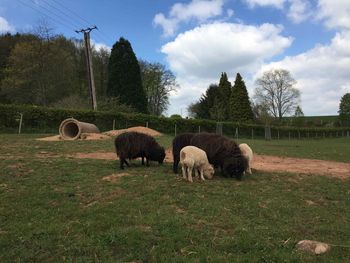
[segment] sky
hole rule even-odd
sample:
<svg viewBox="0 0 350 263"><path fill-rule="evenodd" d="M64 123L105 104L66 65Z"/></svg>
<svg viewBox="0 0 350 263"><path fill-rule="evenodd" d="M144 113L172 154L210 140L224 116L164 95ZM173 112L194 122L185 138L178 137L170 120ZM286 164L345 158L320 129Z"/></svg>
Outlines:
<svg viewBox="0 0 350 263"><path fill-rule="evenodd" d="M238 72L242 75L247 87L250 98L254 98L255 82L266 71L272 69L287 69L298 83L294 86L301 91L300 105L305 115L310 116L338 114L340 100L343 95L350 92L350 0L177 0L8 0L0 0L0 33L31 32L41 19L45 19L57 34L62 34L67 37L82 38L75 30L95 25L99 28L91 32L91 39L97 49L102 47L110 49L119 38L123 37L129 40L137 57L152 62L158 62L163 64L175 74L179 87L176 92L171 93L170 105L166 115L177 114L187 116L187 108L190 103L196 102L212 83L218 83L222 71L226 72L232 84Z"/></svg>

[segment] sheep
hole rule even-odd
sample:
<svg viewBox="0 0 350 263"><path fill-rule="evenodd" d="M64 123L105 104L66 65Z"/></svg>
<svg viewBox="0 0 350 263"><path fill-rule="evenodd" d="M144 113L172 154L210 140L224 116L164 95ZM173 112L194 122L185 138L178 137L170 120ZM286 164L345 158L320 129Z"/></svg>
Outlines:
<svg viewBox="0 0 350 263"><path fill-rule="evenodd" d="M159 145L154 138L148 135L142 133L134 132L125 132L116 137L115 142L115 146L116 152L119 157L120 161L120 169L124 169L124 163L129 167L129 163L125 159L135 159L139 157L143 158L142 159L142 165L144 165L144 158L146 158L146 166L149 166L149 160L154 161L158 161L159 165L163 163L165 156L165 152L164 148Z"/></svg>
<svg viewBox="0 0 350 263"><path fill-rule="evenodd" d="M214 165L214 167L220 167L222 172L226 176L235 177L236 179L241 180L242 176L248 165L247 161L243 155L237 143L221 135L210 133L201 133L193 136L190 142L190 145L198 147L206 152L209 163Z"/></svg>
<svg viewBox="0 0 350 263"><path fill-rule="evenodd" d="M185 133L178 135L173 139L172 144L173 164L173 170L176 175L178 172L178 166L180 159L180 152L183 147L190 145L190 142L192 138L195 134L193 133Z"/></svg>
<svg viewBox="0 0 350 263"><path fill-rule="evenodd" d="M194 146L187 146L183 148L182 148L180 152L180 162L182 166L183 179L184 178L189 180L187 181L193 182L192 175L192 171L194 167L194 169L195 177L197 173L199 178L204 181L204 176L209 179L212 179L214 173L214 169L212 165L209 164L208 159L206 153L202 150Z"/></svg>
<svg viewBox="0 0 350 263"><path fill-rule="evenodd" d="M247 173L252 174L251 167L251 163L253 159L253 152L249 145L245 143L241 143L240 145L239 143L239 147L244 157L246 158L248 165L245 171L245 172L249 172Z"/></svg>

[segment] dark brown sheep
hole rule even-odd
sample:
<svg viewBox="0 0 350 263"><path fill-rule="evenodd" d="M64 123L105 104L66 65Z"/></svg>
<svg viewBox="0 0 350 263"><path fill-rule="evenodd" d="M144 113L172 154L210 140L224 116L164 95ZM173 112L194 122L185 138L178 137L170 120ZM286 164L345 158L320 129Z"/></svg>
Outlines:
<svg viewBox="0 0 350 263"><path fill-rule="evenodd" d="M149 166L149 160L153 161L157 161L161 164L163 163L165 156L165 152L164 148L159 145L154 138L148 135L142 133L134 132L125 132L116 137L115 142L115 146L116 152L119 157L120 161L120 168L124 170L124 163L129 167L129 163L125 159L134 159L140 157L142 158L142 165L144 165L144 158L146 158L146 165Z"/></svg>
<svg viewBox="0 0 350 263"><path fill-rule="evenodd" d="M240 149L237 143L221 135L210 133L201 133L195 135L191 140L191 145L195 146L205 151L207 155L209 162L215 166L213 167L220 167L224 175L227 176L234 177L239 180L242 178L243 173L248 165L246 160L242 154Z"/></svg>
<svg viewBox="0 0 350 263"><path fill-rule="evenodd" d="M180 159L180 152L183 147L191 145L191 140L195 134L193 133L184 133L178 135L173 139L172 143L173 163L173 169L174 173L178 173L178 166Z"/></svg>
<svg viewBox="0 0 350 263"><path fill-rule="evenodd" d="M173 156L174 160L173 167L174 173L178 173L178 165L180 157L180 152L183 147L190 145L195 146L205 151L207 155L209 162L215 166L213 167L220 167L223 174L226 176L234 177L240 180L246 167L248 165L246 160L243 156L240 150L238 145L233 141L223 136L212 133L201 133L197 134L191 133L186 133L178 135L174 138L173 143Z"/></svg>

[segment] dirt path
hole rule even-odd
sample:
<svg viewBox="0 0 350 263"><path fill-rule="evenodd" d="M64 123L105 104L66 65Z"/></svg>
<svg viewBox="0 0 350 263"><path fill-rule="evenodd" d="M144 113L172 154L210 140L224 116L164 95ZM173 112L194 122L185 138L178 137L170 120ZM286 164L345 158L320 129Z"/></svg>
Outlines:
<svg viewBox="0 0 350 263"><path fill-rule="evenodd" d="M304 174L315 174L327 176L336 177L341 179L345 179L350 177L350 163L343 163L339 162L308 159L285 157L281 157L262 155L254 155L254 158L252 168L260 171L273 172L286 172ZM115 160L118 158L114 152L98 152L96 153L79 153L69 156L76 158L87 158L96 159L111 160ZM165 162L173 162L172 157L171 150L168 149L166 152Z"/></svg>

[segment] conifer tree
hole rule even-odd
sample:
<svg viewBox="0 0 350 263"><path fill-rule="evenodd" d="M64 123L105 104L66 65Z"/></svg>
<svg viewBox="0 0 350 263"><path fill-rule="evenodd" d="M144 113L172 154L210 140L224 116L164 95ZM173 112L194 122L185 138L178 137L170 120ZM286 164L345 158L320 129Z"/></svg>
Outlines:
<svg viewBox="0 0 350 263"><path fill-rule="evenodd" d="M128 40L121 38L113 45L109 61L108 72L107 97L118 97L121 103L128 105L136 109L138 112L147 113L147 99L142 84L140 69L138 61Z"/></svg>
<svg viewBox="0 0 350 263"><path fill-rule="evenodd" d="M227 74L224 71L221 75L219 84L218 89L218 93L217 100L214 106L217 110L216 109L217 114L216 118L219 120L227 120L229 117L230 112L229 111L229 102L231 94L231 90L232 88L231 84L228 80Z"/></svg>
<svg viewBox="0 0 350 263"><path fill-rule="evenodd" d="M234 86L233 86L231 95L230 100L230 119L235 120L233 121L244 122L251 121L254 119L254 115L251 106L248 93L244 82L240 74L238 73L237 73Z"/></svg>

